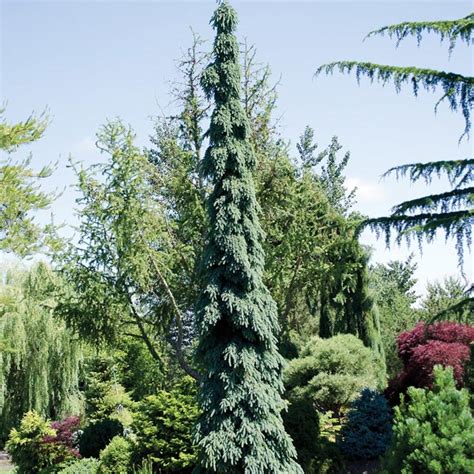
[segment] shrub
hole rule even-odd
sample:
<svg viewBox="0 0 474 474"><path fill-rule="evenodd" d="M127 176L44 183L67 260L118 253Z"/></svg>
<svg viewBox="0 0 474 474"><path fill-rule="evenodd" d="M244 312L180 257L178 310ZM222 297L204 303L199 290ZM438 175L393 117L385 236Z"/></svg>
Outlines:
<svg viewBox="0 0 474 474"><path fill-rule="evenodd" d="M116 368L113 359L109 356L98 356L88 360L87 365L87 371L85 397L86 418L93 423L107 419L117 419L122 425L127 426L131 424L132 418L131 414L129 410L132 405L132 401L125 388L116 381Z"/></svg>
<svg viewBox="0 0 474 474"><path fill-rule="evenodd" d="M451 322L442 322L427 326L423 321L411 330L401 333L397 340L398 354L403 363L403 370L390 381L385 393L390 402L394 405L398 403L402 393L406 393L408 387L431 387L433 382L433 366L440 365L447 367L452 367L455 379L459 388L465 384L466 367L470 359L470 343L474 342L474 327Z"/></svg>
<svg viewBox="0 0 474 474"><path fill-rule="evenodd" d="M474 472L474 421L469 406L469 395L467 389L457 390L453 376L453 369L436 366L434 370L434 385L432 390L409 387L410 402L405 402L403 395L400 406L395 408L395 422L393 428L393 440L384 464L384 472L392 474L399 473L469 473Z"/></svg>
<svg viewBox="0 0 474 474"><path fill-rule="evenodd" d="M98 459L90 458L77 459L77 460L70 463L57 473L59 474L98 474L99 463Z"/></svg>
<svg viewBox="0 0 474 474"><path fill-rule="evenodd" d="M20 423L19 429L13 428L10 433L6 446L7 451L10 455L15 466L16 464L18 474L35 474L52 466L54 466L72 459L78 455L71 447L68 428L71 424L67 421L64 425L56 424L59 428L59 433L51 426L50 422L42 417L36 411L30 411L24 415Z"/></svg>
<svg viewBox="0 0 474 474"><path fill-rule="evenodd" d="M123 426L118 420L112 419L103 419L105 420L94 422L86 427L79 439L79 448L80 454L84 457L90 457L99 458L100 451L106 447L115 436L123 434Z"/></svg>
<svg viewBox="0 0 474 474"><path fill-rule="evenodd" d="M283 413L284 426L287 432L292 438L298 457L298 462L303 469L305 473L310 473L315 472L312 466L318 446L320 431L319 416L318 412L314 409L312 402L304 398L297 398L290 401L287 411Z"/></svg>
<svg viewBox="0 0 474 474"><path fill-rule="evenodd" d="M377 384L376 363L374 354L357 337L347 334L341 334L328 339L312 338L304 348L299 358L291 361L285 372L285 385L288 391L290 399L305 398L311 401L317 409L323 412L332 411L338 417L343 408L358 395L362 388L367 387L375 388Z"/></svg>
<svg viewBox="0 0 474 474"><path fill-rule="evenodd" d="M367 460L377 458L384 454L391 440L391 433L392 417L390 408L384 396L376 391L367 388L362 390L360 397L353 401L347 414L346 421L341 430L337 438L337 442L343 454L349 459L356 459Z"/></svg>
<svg viewBox="0 0 474 474"><path fill-rule="evenodd" d="M285 372L285 385L287 389L287 398L290 403L288 413L284 414L285 425L294 442L298 455L298 460L306 473L318 473L335 472L341 468L342 462L340 451L335 442L335 437L340 427L340 417L350 401L357 397L364 386L376 387L378 375L375 368L378 367L376 356L356 336L345 334L326 339L314 337L304 347L299 358L291 361Z"/></svg>
<svg viewBox="0 0 474 474"><path fill-rule="evenodd" d="M131 469L131 464L132 448L128 440L120 436L115 436L107 446L107 447L102 450L100 454L100 459L99 474L127 474Z"/></svg>
<svg viewBox="0 0 474 474"><path fill-rule="evenodd" d="M55 432L55 435L46 435L43 439L43 443L47 444L56 445L58 448L63 447L65 451L69 452L70 457L79 457L79 453L75 448L75 436L78 430L80 423L80 418L77 416L70 416L61 421L55 421L51 423L51 426Z"/></svg>
<svg viewBox="0 0 474 474"><path fill-rule="evenodd" d="M140 461L144 459L149 459L155 468L164 470L166 472L189 472L196 462L196 451L193 442L193 431L198 415L198 409L194 393L179 387L170 391L160 391L155 395L149 396L137 404L137 409L132 427L136 440L135 460Z"/></svg>

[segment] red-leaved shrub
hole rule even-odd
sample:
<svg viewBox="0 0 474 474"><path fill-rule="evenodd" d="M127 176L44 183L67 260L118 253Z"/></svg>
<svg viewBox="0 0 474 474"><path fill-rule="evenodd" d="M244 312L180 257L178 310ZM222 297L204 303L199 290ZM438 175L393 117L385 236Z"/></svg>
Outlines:
<svg viewBox="0 0 474 474"><path fill-rule="evenodd" d="M401 372L389 382L385 393L391 404L398 404L401 393L405 393L409 386L422 387L431 387L433 380L433 367L438 364L445 367L449 366L453 368L454 376L458 387L464 386L465 368L470 359L470 344L474 342L474 327L452 322L442 322L430 325L420 322L410 331L401 332L397 340L398 354L404 366Z"/></svg>
<svg viewBox="0 0 474 474"><path fill-rule="evenodd" d="M79 429L80 419L78 416L69 416L63 420L51 422L51 427L56 431L56 435L45 436L41 442L45 445L54 446L58 453L62 452L65 460L72 457L80 457L79 451L74 446L74 433Z"/></svg>

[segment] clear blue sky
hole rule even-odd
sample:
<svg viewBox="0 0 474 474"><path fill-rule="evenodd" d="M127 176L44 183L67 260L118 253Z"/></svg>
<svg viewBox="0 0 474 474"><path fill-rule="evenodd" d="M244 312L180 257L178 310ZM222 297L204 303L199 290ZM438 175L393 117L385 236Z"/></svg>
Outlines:
<svg viewBox="0 0 474 474"><path fill-rule="evenodd" d="M472 75L472 57L467 46L460 44L448 59L448 46L435 37L427 36L418 49L414 39L405 40L398 49L389 38L362 39L368 32L381 26L407 20L428 20L458 18L470 13L473 3L449 0L444 2L274 1L234 1L240 20L238 35L257 46L259 59L270 64L276 79L281 76L279 107L283 135L294 144L307 123L315 128L318 140L324 146L335 134L352 156L347 173L349 183L359 186L358 209L370 216L386 215L392 205L425 192L427 188L389 180L379 181L380 175L389 167L406 162L472 157L472 142L457 143L464 126L462 117L443 104L435 117L433 110L437 96L424 92L416 99L408 89L397 95L392 88L363 82L359 87L353 77L340 76L312 78L317 65L340 59L357 59L389 64L426 66ZM17 121L48 106L52 121L44 139L30 147L37 165L59 160L59 169L47 185L61 188L73 183L72 173L66 167L68 154L89 163L102 159L93 146L95 131L107 117L120 116L136 129L140 143L145 144L152 128L150 118L170 106L169 83L177 77L175 61L191 42L190 27L207 39L213 39L209 19L215 6L213 1L57 1L53 2L1 0L1 98L8 103L6 118ZM453 245L440 238L437 243L425 247L422 255L414 248L388 249L369 232L365 232L361 242L373 245L375 262L405 257L414 250L418 263L419 293L427 281L458 273ZM74 192L68 188L53 206L57 222L74 223ZM472 256L467 256L466 268L468 275L472 275ZM442 183L434 183L432 191L443 189Z"/></svg>

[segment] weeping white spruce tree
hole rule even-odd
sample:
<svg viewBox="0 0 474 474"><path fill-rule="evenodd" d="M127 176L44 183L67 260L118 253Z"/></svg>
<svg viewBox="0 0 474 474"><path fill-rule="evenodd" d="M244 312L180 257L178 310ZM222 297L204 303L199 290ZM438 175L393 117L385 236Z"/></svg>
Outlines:
<svg viewBox="0 0 474 474"><path fill-rule="evenodd" d="M202 84L207 95L215 101L208 134L210 142L202 163L201 177L207 180L212 188L208 204L210 224L204 257L205 285L197 307L197 322L200 337L197 352L204 373L200 385L200 403L203 412L198 424L199 472L274 474L303 473L295 460L296 454L290 438L285 431L280 414L285 405L281 397L283 389L281 376L283 360L277 349L277 336L278 328L276 306L262 280L264 257L261 242L263 235L259 222L252 172L255 166L255 159L249 140L250 128L240 101L240 81L239 48L234 33L237 22L236 11L225 1L219 3L211 22L216 32L213 53L213 61L204 72Z"/></svg>

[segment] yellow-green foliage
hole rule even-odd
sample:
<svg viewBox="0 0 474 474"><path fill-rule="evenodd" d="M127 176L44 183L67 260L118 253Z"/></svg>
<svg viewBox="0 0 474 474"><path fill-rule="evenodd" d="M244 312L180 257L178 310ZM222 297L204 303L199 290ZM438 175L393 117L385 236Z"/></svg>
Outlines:
<svg viewBox="0 0 474 474"><path fill-rule="evenodd" d="M304 348L299 358L292 360L285 371L285 382L290 400L292 399L305 398L311 400L315 407L322 411L332 410L336 415L354 399L364 387L376 388L378 379L376 357L372 351L368 348L355 336L348 334L343 334L327 339L313 337Z"/></svg>
<svg viewBox="0 0 474 474"><path fill-rule="evenodd" d="M120 436L115 436L107 446L100 453L100 457L99 474L126 474L131 471L131 466L132 446L128 440Z"/></svg>
<svg viewBox="0 0 474 474"><path fill-rule="evenodd" d="M34 474L39 473L46 468L69 460L74 458L71 452L61 444L51 443L44 443L43 439L48 436L54 436L57 432L51 427L50 422L34 411L29 411L22 419L18 429L14 428L11 431L6 445L6 449L17 469L18 474Z"/></svg>
<svg viewBox="0 0 474 474"><path fill-rule="evenodd" d="M193 442L193 432L198 414L198 409L194 394L190 394L178 389L170 391L160 391L155 395L149 396L137 404L132 430L135 435L136 446L135 459L138 465L140 461L148 458L154 466L166 472L188 472L196 464L196 449Z"/></svg>
<svg viewBox="0 0 474 474"><path fill-rule="evenodd" d="M11 251L21 255L25 255L45 245L52 245L56 243L53 234L53 226L42 227L35 222L34 216L35 211L48 208L54 197L52 194L45 193L39 189L38 182L50 176L53 170L48 165L37 172L30 167L31 158L12 159L10 154L15 151L22 145L28 144L41 138L46 128L47 118L31 116L25 121L13 124L9 123L2 119L4 109L0 109L0 179L0 228L2 232L0 239L0 250Z"/></svg>
<svg viewBox="0 0 474 474"><path fill-rule="evenodd" d="M24 413L33 409L43 415L59 417L64 414L79 413L81 406L78 388L79 371L82 359L81 345L63 323L54 319L53 313L56 303L54 292L61 282L45 264L39 263L28 272L16 271L7 272L0 287L0 339L2 346L0 353L0 436L6 436L11 427L18 423Z"/></svg>

